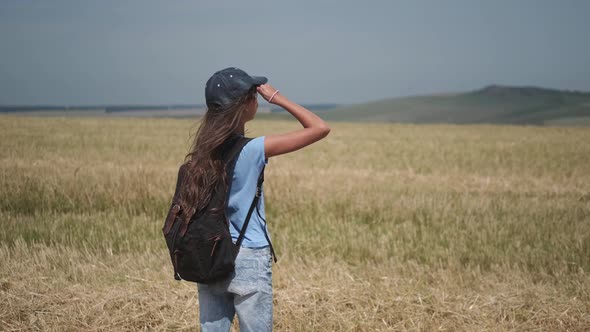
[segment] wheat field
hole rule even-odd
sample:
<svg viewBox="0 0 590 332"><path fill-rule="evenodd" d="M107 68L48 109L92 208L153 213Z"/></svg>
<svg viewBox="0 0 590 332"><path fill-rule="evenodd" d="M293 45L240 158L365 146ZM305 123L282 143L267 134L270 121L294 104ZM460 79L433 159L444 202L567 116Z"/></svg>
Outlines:
<svg viewBox="0 0 590 332"><path fill-rule="evenodd" d="M360 124L337 123L326 139L301 151L271 159L267 167L265 186L268 225L280 260L273 268L275 331L590 331L590 128L547 127ZM190 145L189 137L198 120L159 119L47 118L0 116L0 331L189 331L198 329L198 302L195 284L175 281L161 229L174 188L177 170ZM298 128L296 121L254 120L248 127L249 136L266 135Z"/></svg>

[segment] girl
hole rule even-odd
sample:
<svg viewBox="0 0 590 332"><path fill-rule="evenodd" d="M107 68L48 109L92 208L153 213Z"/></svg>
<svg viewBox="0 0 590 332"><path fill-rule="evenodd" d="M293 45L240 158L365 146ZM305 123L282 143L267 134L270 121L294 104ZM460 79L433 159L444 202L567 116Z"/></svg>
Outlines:
<svg viewBox="0 0 590 332"><path fill-rule="evenodd" d="M190 183L188 193L184 194L183 205L191 206L186 201L207 203L218 181L231 181L228 203L225 211L230 221L230 232L235 243L242 228L246 215L256 191L258 177L270 158L297 150L328 136L330 129L324 121L305 108L289 100L267 82L267 78L251 76L238 68L232 67L216 72L207 82L205 91L207 111L195 136L195 142L188 156L192 162L190 168L194 180ZM237 313L241 331L271 331L273 318L272 279L272 254L266 226L264 208L264 193L262 192L258 201L258 214L253 212L235 263L235 271L226 279L210 284L198 284L200 316L201 331L229 331L235 314ZM258 108L257 93L269 102L285 109L301 123L302 129L281 134L257 137L248 142L238 154L232 179L224 180L224 169L219 159L214 157L224 142L233 135L244 135L245 123L253 119Z"/></svg>

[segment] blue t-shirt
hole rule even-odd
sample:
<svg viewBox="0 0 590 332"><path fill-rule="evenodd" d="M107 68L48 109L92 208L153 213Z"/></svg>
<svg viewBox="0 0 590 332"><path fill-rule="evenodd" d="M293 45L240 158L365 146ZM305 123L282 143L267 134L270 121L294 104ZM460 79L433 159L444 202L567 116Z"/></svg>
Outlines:
<svg viewBox="0 0 590 332"><path fill-rule="evenodd" d="M238 238L249 209L256 192L257 181L261 171L268 161L265 157L264 146L264 141L265 137L261 136L253 139L246 144L241 151L236 162L230 192L228 204L226 211L227 215L230 220L230 232L234 241ZM259 217L257 212L254 209L241 246L253 248L267 246L268 244L264 232L266 225L264 221ZM258 202L258 208L261 216L265 219L264 200L264 193L263 190Z"/></svg>

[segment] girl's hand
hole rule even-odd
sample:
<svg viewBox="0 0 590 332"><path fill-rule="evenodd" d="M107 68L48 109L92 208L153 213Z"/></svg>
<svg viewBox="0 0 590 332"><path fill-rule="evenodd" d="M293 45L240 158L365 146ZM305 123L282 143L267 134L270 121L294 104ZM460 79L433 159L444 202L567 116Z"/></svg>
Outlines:
<svg viewBox="0 0 590 332"><path fill-rule="evenodd" d="M267 101L278 91L274 87L267 83L268 84L263 84L259 86L256 88L258 93ZM275 100L276 96L277 95L272 99Z"/></svg>

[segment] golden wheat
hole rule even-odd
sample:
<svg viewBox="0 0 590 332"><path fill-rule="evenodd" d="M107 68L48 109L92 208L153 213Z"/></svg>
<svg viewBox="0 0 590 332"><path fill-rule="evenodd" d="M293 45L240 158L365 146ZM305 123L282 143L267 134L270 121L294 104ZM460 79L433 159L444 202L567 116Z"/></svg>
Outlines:
<svg viewBox="0 0 590 332"><path fill-rule="evenodd" d="M281 260L273 267L275 296L275 329L281 331L480 330L589 330L590 326L590 134L589 128L368 124L341 124L334 124L329 138L299 152L270 159L267 169L265 188L269 227ZM190 145L189 135L196 125L194 120L77 118L44 118L0 116L0 330L82 331L195 330L198 324L198 305L195 285L174 280L160 228L174 188L177 169ZM253 121L249 129L252 137L298 128L294 121Z"/></svg>

